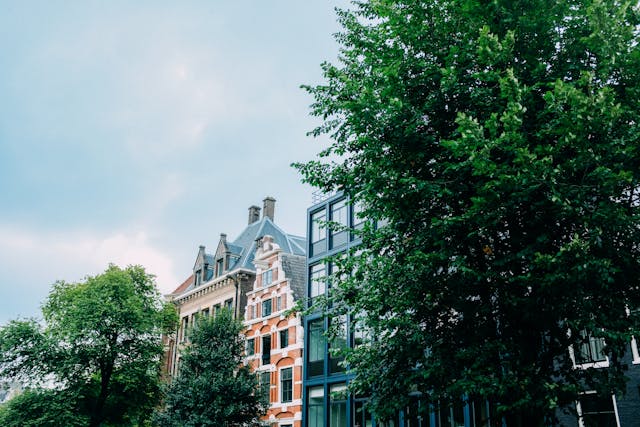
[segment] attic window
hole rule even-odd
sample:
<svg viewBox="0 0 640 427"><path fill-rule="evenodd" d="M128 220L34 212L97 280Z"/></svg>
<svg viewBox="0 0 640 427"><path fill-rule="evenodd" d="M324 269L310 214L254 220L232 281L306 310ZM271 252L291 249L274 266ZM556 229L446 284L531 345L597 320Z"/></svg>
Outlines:
<svg viewBox="0 0 640 427"><path fill-rule="evenodd" d="M216 275L217 277L221 276L224 270L224 258L221 258L216 261Z"/></svg>
<svg viewBox="0 0 640 427"><path fill-rule="evenodd" d="M273 270L271 269L268 270L263 272L262 275L262 285L263 287L268 285L272 283L273 279Z"/></svg>

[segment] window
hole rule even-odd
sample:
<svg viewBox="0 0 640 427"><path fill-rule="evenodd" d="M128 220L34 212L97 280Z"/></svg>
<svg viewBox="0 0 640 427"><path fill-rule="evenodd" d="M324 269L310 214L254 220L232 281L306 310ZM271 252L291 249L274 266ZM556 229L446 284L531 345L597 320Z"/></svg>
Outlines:
<svg viewBox="0 0 640 427"><path fill-rule="evenodd" d="M307 401L307 411L308 427L325 427L324 418L324 391L323 386L317 386L308 388Z"/></svg>
<svg viewBox="0 0 640 427"><path fill-rule="evenodd" d="M265 317L271 315L272 311L272 301L273 300L269 299L262 302L262 316Z"/></svg>
<svg viewBox="0 0 640 427"><path fill-rule="evenodd" d="M362 229L365 221L363 210L363 206L361 202L354 202L353 205L352 224L353 224L352 228L357 229Z"/></svg>
<svg viewBox="0 0 640 427"><path fill-rule="evenodd" d="M347 346L347 341L346 316L342 315L332 320L332 332L336 333L332 338L330 344L332 351L330 355L330 372L334 373L342 372L346 369L340 364L344 359L343 355L338 353L334 353L335 351L340 352L344 350Z"/></svg>
<svg viewBox="0 0 640 427"><path fill-rule="evenodd" d="M195 312L197 313L193 313L191 317L191 327L192 329L196 327L197 322L199 313Z"/></svg>
<svg viewBox="0 0 640 427"><path fill-rule="evenodd" d="M280 338L280 348L285 348L288 346L289 342L289 338L288 329L284 329L279 332Z"/></svg>
<svg viewBox="0 0 640 427"><path fill-rule="evenodd" d="M312 299L315 297L325 294L326 286L326 281L325 264L316 264L311 267L310 276L310 290L309 294Z"/></svg>
<svg viewBox="0 0 640 427"><path fill-rule="evenodd" d="M273 275L273 270L271 269L268 270L263 272L262 275L262 285L263 287L268 285L272 283Z"/></svg>
<svg viewBox="0 0 640 427"><path fill-rule="evenodd" d="M266 371L264 371L260 373L259 381L260 389L260 390L263 396L269 401L271 400L270 397L270 385L271 387L270 380L270 372Z"/></svg>
<svg viewBox="0 0 640 427"><path fill-rule="evenodd" d="M226 299L224 303L224 307L230 311L233 312L233 299Z"/></svg>
<svg viewBox="0 0 640 427"><path fill-rule="evenodd" d="M188 338L188 334L189 320L188 316L186 316L182 318L181 337L181 341L183 342L187 340Z"/></svg>
<svg viewBox="0 0 640 427"><path fill-rule="evenodd" d="M576 364L581 364L603 362L607 361L607 357L604 351L605 347L605 342L603 337L595 337L583 329L580 334L582 341L578 348L578 352L574 350L574 358Z"/></svg>
<svg viewBox="0 0 640 427"><path fill-rule="evenodd" d="M631 343L631 347L632 357L633 358L632 363L635 364L639 364L640 362L640 353L638 349L638 346L637 341L635 337L632 337Z"/></svg>
<svg viewBox="0 0 640 427"><path fill-rule="evenodd" d="M279 295L276 299L276 311L280 311L282 308L282 297L280 296Z"/></svg>
<svg viewBox="0 0 640 427"><path fill-rule="evenodd" d="M366 408L366 399L360 398L356 398L353 403L354 407L353 412L354 412L355 424L353 425L360 427L372 427L372 415Z"/></svg>
<svg viewBox="0 0 640 427"><path fill-rule="evenodd" d="M216 261L216 276L219 277L223 274L224 264L224 260L225 259L221 258Z"/></svg>
<svg viewBox="0 0 640 427"><path fill-rule="evenodd" d="M330 243L332 248L340 246L347 242L348 231L340 226L347 227L347 211L346 200L341 200L331 205L331 221L335 223L338 226L336 230L331 232L331 241Z"/></svg>
<svg viewBox="0 0 640 427"><path fill-rule="evenodd" d="M292 368L290 367L288 368L283 368L280 372L280 379L281 401L283 403L292 401L293 389L293 379Z"/></svg>
<svg viewBox="0 0 640 427"><path fill-rule="evenodd" d="M576 406L580 427L618 427L619 425L617 414L616 401L615 396L600 396L593 392L589 392L582 395Z"/></svg>
<svg viewBox="0 0 640 427"><path fill-rule="evenodd" d="M246 344L246 354L247 356L251 356L255 354L255 339L253 338L249 339L247 339Z"/></svg>
<svg viewBox="0 0 640 427"><path fill-rule="evenodd" d="M323 319L318 319L313 321L309 322L309 335L308 358L308 367L307 374L309 377L322 375L324 370L325 350L326 339L324 335Z"/></svg>
<svg viewBox="0 0 640 427"><path fill-rule="evenodd" d="M324 208L323 210L316 212L311 215L311 242L310 255L320 253L326 250L326 229L324 223L326 220L326 216Z"/></svg>
<svg viewBox="0 0 640 427"><path fill-rule="evenodd" d="M330 427L347 427L347 419L346 402L347 404L346 388L346 384L333 384L330 389Z"/></svg>
<svg viewBox="0 0 640 427"><path fill-rule="evenodd" d="M213 308L214 310L214 315L218 315L220 312L221 308L221 304L216 304L216 306L215 304Z"/></svg>
<svg viewBox="0 0 640 427"><path fill-rule="evenodd" d="M262 337L262 358L261 356L262 364L265 365L270 364L271 339L271 335L266 335Z"/></svg>
<svg viewBox="0 0 640 427"><path fill-rule="evenodd" d="M248 316L249 320L252 319L253 319L256 317L255 314L255 305L249 305L248 308Z"/></svg>
<svg viewBox="0 0 640 427"><path fill-rule="evenodd" d="M210 311L210 309L208 308L201 310L201 315L204 317L209 317Z"/></svg>
<svg viewBox="0 0 640 427"><path fill-rule="evenodd" d="M365 313L361 313L358 315L353 317L351 322L353 341L353 346L354 348L372 341L372 333L370 329L366 327L364 323Z"/></svg>

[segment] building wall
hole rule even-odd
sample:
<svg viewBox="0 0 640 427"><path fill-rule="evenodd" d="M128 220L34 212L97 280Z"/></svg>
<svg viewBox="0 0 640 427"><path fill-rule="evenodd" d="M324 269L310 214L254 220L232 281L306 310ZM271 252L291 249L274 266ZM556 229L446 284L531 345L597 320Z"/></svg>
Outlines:
<svg viewBox="0 0 640 427"><path fill-rule="evenodd" d="M273 427L301 427L302 411L302 351L304 335L299 315L286 313L295 305L294 292L282 267L281 252L278 248L256 255L256 277L252 290L247 293L247 302L244 315L247 341L247 361L263 382L262 386L268 389L270 406L263 420ZM282 391L283 371L292 373L292 378L288 383L292 388L290 396ZM267 357L263 348L264 339L268 337L270 341ZM263 303L270 305L271 313L267 314L263 312ZM271 271L272 282L267 284L267 275L262 273ZM282 338L287 338L287 342L282 342ZM268 386L265 382L268 377Z"/></svg>
<svg viewBox="0 0 640 427"><path fill-rule="evenodd" d="M304 402L303 427L353 426L358 425L362 427L374 425L370 416L364 413L363 402L355 399L351 396L340 396L351 376L339 364L339 360L331 357L329 343L320 336L327 329L330 321L320 313L313 313L304 317L305 341L303 402ZM337 194L312 206L307 212L307 280L306 295L309 304L313 297L326 294L328 287L327 277L332 273L332 267L327 258L345 253L352 247L357 246L359 242L352 233L345 231L334 233L320 225L322 221L335 221L349 227L357 228L358 219L354 214L354 207L350 205L344 195ZM350 318L343 319L344 345L353 346L353 337L350 331ZM309 347L314 343L314 349Z"/></svg>
<svg viewBox="0 0 640 427"><path fill-rule="evenodd" d="M635 340L629 344L629 349L621 362L629 368L626 374L628 378L625 394L613 396L598 396L602 403L600 410L609 412L613 411L613 415L606 414L594 415L590 417L602 417L598 425L610 425L622 427L631 427L640 425L640 355L638 351L637 343ZM583 410L582 405L577 404L558 412L557 416L562 426L572 426L585 427L592 424L579 419L580 412ZM588 369L606 369L606 363L601 367L591 367ZM609 420L610 424L605 424L605 420Z"/></svg>
<svg viewBox="0 0 640 427"><path fill-rule="evenodd" d="M191 291L178 296L174 299L179 315L179 323L177 332L170 346L170 360L168 360L168 372L172 375L176 375L179 367L180 352L188 341L188 333L199 315L214 315L217 310L229 305L236 315L243 314L246 303L246 293L255 278L255 273L248 271L234 272L215 279ZM236 279L239 283L236 288Z"/></svg>

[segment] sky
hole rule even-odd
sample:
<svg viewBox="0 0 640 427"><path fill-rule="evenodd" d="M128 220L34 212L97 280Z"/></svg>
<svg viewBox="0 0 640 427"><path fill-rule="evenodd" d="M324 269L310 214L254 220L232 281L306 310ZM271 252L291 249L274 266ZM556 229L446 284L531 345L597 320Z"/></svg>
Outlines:
<svg viewBox="0 0 640 427"><path fill-rule="evenodd" d="M305 135L320 122L309 115L312 98L299 85L323 83L320 65L324 60L335 62L339 48L332 35L339 30L334 7L348 7L347 0L90 1L0 1L0 325L14 318L39 317L39 309L56 279L75 282L104 271L110 262L122 266L139 263L156 276L160 292L168 293L190 274L200 244L213 251L222 232L234 239L247 224L248 206L261 205L266 195L276 198L275 222L288 232L304 236L306 208L311 204L312 190L289 164L312 159L329 141Z"/></svg>

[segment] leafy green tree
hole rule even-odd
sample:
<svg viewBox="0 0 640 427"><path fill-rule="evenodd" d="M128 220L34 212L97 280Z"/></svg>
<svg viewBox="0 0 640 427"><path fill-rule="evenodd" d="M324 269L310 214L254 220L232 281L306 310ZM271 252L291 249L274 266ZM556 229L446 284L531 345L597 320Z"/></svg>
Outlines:
<svg viewBox="0 0 640 427"><path fill-rule="evenodd" d="M315 161L296 165L308 182L326 191L342 190L364 206L365 215L386 225L376 230L371 225L363 229L361 251L347 262L354 273L349 280L336 279L328 310L334 314L350 311L374 338L348 355L347 363L354 375L353 390L371 395L371 406L382 418L407 405L409 392L417 392L434 404L475 397L491 400L510 425L540 425L544 416L551 420L556 409L572 403L584 387L608 393L624 390L624 367L621 361L633 333L638 333L640 266L639 188L640 170L640 49L637 2L621 0L431 0L355 0L353 11L339 11L343 31L337 37L342 49L338 65L323 64L326 83L306 89L316 98L311 112L324 120L311 134L332 136L332 142ZM574 369L568 348L577 354L590 339L604 338L610 369Z"/></svg>
<svg viewBox="0 0 640 427"><path fill-rule="evenodd" d="M4 427L57 427L61 426L70 427L83 427L89 424L89 416L77 412L75 407L68 402L76 399L75 395L70 396L64 391L41 389L39 390L27 390L0 406L0 424Z"/></svg>
<svg viewBox="0 0 640 427"><path fill-rule="evenodd" d="M233 318L231 311L223 310L212 318L200 318L190 335L190 343L182 353L180 360L179 374L169 386L166 397L166 407L155 417L159 425L180 427L187 426L236 427L259 425L259 417L265 413L268 403L258 391L257 377L243 361L244 339L242 322Z"/></svg>
<svg viewBox="0 0 640 427"><path fill-rule="evenodd" d="M44 324L29 320L13 321L0 329L0 376L14 379L37 388L21 396L17 401L10 404L7 411L12 414L20 413L23 420L32 419L31 424L38 425L39 420L55 418L55 414L61 411L78 414L78 419L86 419L89 426L110 425L133 425L146 418L158 401L160 390L159 376L162 352L161 334L172 329L177 316L173 307L162 302L152 275L147 274L141 266L131 266L123 269L111 264L104 273L89 277L78 283L56 282L42 309Z"/></svg>

